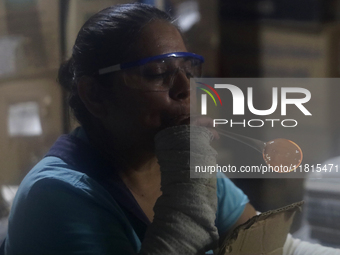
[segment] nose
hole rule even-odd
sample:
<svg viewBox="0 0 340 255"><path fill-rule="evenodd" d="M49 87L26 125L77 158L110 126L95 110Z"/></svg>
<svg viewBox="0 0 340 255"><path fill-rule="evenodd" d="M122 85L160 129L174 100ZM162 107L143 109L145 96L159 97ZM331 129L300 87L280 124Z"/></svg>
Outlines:
<svg viewBox="0 0 340 255"><path fill-rule="evenodd" d="M185 72L179 69L177 69L175 73L173 75L170 82L171 82L170 87L169 93L171 98L175 100L179 100L181 101L185 100L189 100L190 96L191 92L192 94L190 83L190 79L186 76Z"/></svg>

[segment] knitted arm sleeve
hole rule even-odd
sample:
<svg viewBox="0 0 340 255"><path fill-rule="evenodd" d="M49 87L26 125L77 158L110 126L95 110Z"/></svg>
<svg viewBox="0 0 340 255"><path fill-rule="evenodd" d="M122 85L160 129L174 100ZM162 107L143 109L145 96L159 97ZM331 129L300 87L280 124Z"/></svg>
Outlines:
<svg viewBox="0 0 340 255"><path fill-rule="evenodd" d="M155 216L153 222L148 228L142 246L140 254L160 254L164 255L169 254L201 254L217 245L218 241L218 233L215 224L215 215L217 207L216 182L216 178L204 178L190 178L190 159L192 160L191 165L212 165L216 164L216 151L209 145L212 138L212 134L207 128L195 126L186 126L182 125L166 129L157 134L155 141L157 155L161 169L161 183L162 195L157 201L154 207Z"/></svg>

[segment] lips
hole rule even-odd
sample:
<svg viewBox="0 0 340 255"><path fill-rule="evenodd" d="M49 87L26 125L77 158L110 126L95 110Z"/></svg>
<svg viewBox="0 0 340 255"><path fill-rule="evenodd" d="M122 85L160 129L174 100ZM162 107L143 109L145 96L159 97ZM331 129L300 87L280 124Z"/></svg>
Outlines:
<svg viewBox="0 0 340 255"><path fill-rule="evenodd" d="M181 115L176 118L178 124L176 125L186 125L190 124L190 115Z"/></svg>
<svg viewBox="0 0 340 255"><path fill-rule="evenodd" d="M180 114L182 115L178 115L172 118L169 118L167 122L168 124L168 126L185 125L190 124L190 114Z"/></svg>

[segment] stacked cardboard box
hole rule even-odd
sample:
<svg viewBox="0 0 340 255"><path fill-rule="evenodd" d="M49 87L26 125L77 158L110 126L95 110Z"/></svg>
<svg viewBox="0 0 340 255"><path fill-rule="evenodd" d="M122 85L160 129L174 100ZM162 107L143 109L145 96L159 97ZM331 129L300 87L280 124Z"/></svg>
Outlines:
<svg viewBox="0 0 340 255"><path fill-rule="evenodd" d="M61 133L63 129L61 88L56 83L57 69L60 63L60 57L59 0L9 1L0 0L0 120L0 184L19 184L22 178L35 163L40 160Z"/></svg>
<svg viewBox="0 0 340 255"><path fill-rule="evenodd" d="M222 71L224 76L235 77L248 77L254 73L261 77L292 77L307 78L330 77L340 77L340 25L336 24L330 24L318 26L299 27L275 26L264 24L255 24L228 22L223 22L221 26L222 62Z"/></svg>
<svg viewBox="0 0 340 255"><path fill-rule="evenodd" d="M9 61L13 62L12 67L8 72L2 72L1 75L15 75L36 73L57 68L60 62L59 7L59 0L38 0L36 1L0 1L0 32L1 42L8 39L5 37L17 38L15 42L16 46L10 45L6 47L2 44L1 52L5 52L8 57L0 59L2 66L7 66Z"/></svg>
<svg viewBox="0 0 340 255"><path fill-rule="evenodd" d="M7 33L7 26L6 19L5 6L4 1L0 1L0 35L6 35Z"/></svg>
<svg viewBox="0 0 340 255"><path fill-rule="evenodd" d="M276 20L287 20L318 23L339 20L339 0L301 0L297 1L291 0L241 0L237 1L225 0L221 2L221 14L224 19L233 20L261 20L265 19Z"/></svg>
<svg viewBox="0 0 340 255"><path fill-rule="evenodd" d="M61 133L63 120L62 119L61 92L59 87L55 80L55 73L53 73L39 77L28 77L21 79L11 79L1 82L0 87L0 125L0 184L19 184L21 180L34 164L41 159Z"/></svg>

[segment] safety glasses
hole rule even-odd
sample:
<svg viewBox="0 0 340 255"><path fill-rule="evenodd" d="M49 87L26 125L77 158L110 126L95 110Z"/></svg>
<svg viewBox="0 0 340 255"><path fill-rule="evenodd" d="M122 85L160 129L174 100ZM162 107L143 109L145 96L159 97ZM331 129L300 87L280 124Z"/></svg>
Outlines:
<svg viewBox="0 0 340 255"><path fill-rule="evenodd" d="M171 53L155 56L128 63L115 65L98 70L99 75L102 75L119 71L122 72L125 84L131 88L152 91L165 91L171 88L177 76L181 73L189 80L190 78L201 77L202 69L202 65L205 59L201 56L193 53L185 52L175 52Z"/></svg>

